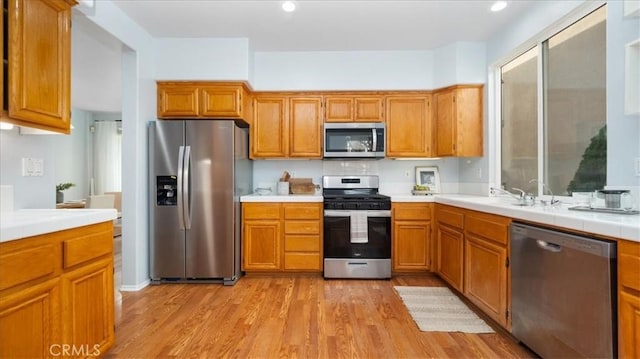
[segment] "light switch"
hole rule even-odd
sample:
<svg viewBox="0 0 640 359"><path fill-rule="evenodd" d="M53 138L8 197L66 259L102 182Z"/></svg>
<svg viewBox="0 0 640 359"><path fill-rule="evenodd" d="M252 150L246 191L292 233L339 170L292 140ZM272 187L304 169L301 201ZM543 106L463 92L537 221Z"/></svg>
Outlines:
<svg viewBox="0 0 640 359"><path fill-rule="evenodd" d="M636 176L640 176L640 157L636 158L635 159L635 174Z"/></svg>
<svg viewBox="0 0 640 359"><path fill-rule="evenodd" d="M44 160L39 158L22 158L22 176L44 176Z"/></svg>

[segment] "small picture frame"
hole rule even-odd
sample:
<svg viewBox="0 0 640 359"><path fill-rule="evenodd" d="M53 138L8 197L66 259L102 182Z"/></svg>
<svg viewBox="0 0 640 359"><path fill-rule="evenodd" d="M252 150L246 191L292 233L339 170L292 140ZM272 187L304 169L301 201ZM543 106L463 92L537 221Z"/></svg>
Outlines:
<svg viewBox="0 0 640 359"><path fill-rule="evenodd" d="M415 167L416 179L416 185L429 186L429 193L440 193L440 179L438 169L439 168L434 166L432 167Z"/></svg>

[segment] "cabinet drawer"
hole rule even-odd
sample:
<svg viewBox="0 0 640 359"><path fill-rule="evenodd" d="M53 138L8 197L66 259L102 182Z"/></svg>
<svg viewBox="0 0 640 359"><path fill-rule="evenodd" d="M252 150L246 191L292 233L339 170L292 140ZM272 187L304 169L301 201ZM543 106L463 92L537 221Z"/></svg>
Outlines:
<svg viewBox="0 0 640 359"><path fill-rule="evenodd" d="M462 211L456 210L451 207L440 206L436 206L435 215L437 222L447 224L456 228L462 229L464 224L464 215Z"/></svg>
<svg viewBox="0 0 640 359"><path fill-rule="evenodd" d="M312 252L320 252L320 237L317 235L286 235L285 237L284 250L287 251Z"/></svg>
<svg viewBox="0 0 640 359"><path fill-rule="evenodd" d="M398 203L393 205L394 215L394 220L429 220L431 217L431 203Z"/></svg>
<svg viewBox="0 0 640 359"><path fill-rule="evenodd" d="M248 203L244 203L243 206L243 219L280 219L280 203L262 203L258 204Z"/></svg>
<svg viewBox="0 0 640 359"><path fill-rule="evenodd" d="M320 257L320 253L285 253L285 259L284 270L321 270Z"/></svg>
<svg viewBox="0 0 640 359"><path fill-rule="evenodd" d="M284 219L320 219L322 214L321 204L284 204Z"/></svg>
<svg viewBox="0 0 640 359"><path fill-rule="evenodd" d="M102 231L100 232L92 233L63 241L63 267L68 268L87 261L109 254L113 253L113 238L112 231Z"/></svg>
<svg viewBox="0 0 640 359"><path fill-rule="evenodd" d="M315 221L286 221L284 225L286 234L320 234L320 224L317 220Z"/></svg>
<svg viewBox="0 0 640 359"><path fill-rule="evenodd" d="M38 278L47 276L54 273L56 269L56 261L55 254L60 252L55 250L54 245L49 243L40 245L23 248L16 251L5 253L3 247L0 256L0 291ZM23 239L28 241L29 239Z"/></svg>
<svg viewBox="0 0 640 359"><path fill-rule="evenodd" d="M465 231L496 242L506 245L508 238L508 232L510 220L509 218L493 215L475 212L468 212L465 218Z"/></svg>
<svg viewBox="0 0 640 359"><path fill-rule="evenodd" d="M618 241L618 259L619 281L621 286L633 289L633 290L640 291L640 244L620 240L622 241Z"/></svg>

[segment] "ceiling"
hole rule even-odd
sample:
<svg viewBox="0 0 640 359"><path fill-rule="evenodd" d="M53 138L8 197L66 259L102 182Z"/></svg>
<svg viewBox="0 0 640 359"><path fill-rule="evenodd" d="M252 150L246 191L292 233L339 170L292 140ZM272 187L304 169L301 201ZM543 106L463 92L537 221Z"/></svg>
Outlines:
<svg viewBox="0 0 640 359"><path fill-rule="evenodd" d="M369 0L296 0L297 8L293 13L285 13L281 7L282 1L258 0L114 0L115 4L137 23L155 37L197 37L248 38L253 51L338 51L429 50L460 41L486 41L507 24L518 19L535 1L531 0L511 0L505 10L493 14L489 9L494 0Z"/></svg>

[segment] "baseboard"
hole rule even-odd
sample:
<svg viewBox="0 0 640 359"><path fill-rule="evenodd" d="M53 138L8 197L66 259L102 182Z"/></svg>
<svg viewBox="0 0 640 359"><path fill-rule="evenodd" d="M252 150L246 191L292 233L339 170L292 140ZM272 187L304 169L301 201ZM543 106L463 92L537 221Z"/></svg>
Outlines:
<svg viewBox="0 0 640 359"><path fill-rule="evenodd" d="M146 287L150 285L150 280L148 280L136 285L121 285L119 290L122 292L132 292L141 290Z"/></svg>

